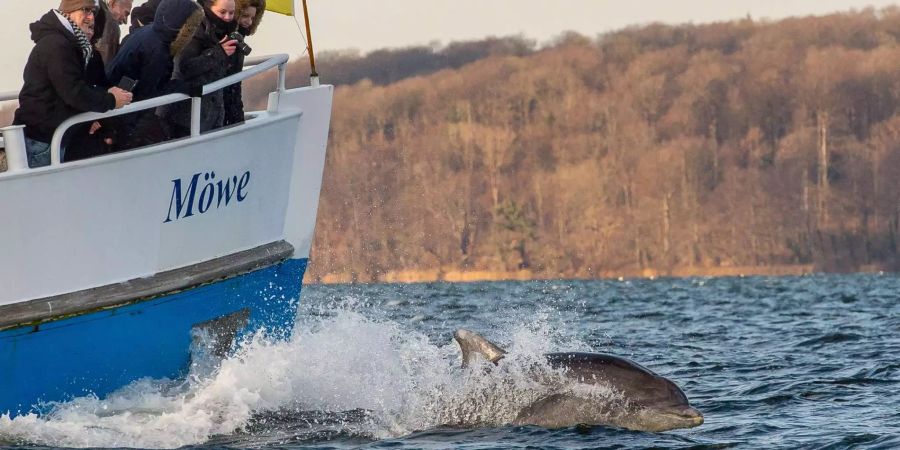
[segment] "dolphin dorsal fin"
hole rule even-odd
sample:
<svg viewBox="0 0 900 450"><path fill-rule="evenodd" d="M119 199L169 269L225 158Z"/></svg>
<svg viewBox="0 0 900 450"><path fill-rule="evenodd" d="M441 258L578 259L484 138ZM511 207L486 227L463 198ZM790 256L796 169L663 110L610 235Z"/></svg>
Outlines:
<svg viewBox="0 0 900 450"><path fill-rule="evenodd" d="M459 345L462 352L462 367L465 368L473 361L474 355L480 355L489 361L495 364L504 357L506 351L502 349L477 333L463 329L459 329L454 334L454 338Z"/></svg>

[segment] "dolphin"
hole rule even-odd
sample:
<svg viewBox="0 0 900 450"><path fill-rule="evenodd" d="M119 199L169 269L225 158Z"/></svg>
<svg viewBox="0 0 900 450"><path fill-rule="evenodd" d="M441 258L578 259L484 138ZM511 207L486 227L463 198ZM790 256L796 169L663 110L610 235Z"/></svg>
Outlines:
<svg viewBox="0 0 900 450"><path fill-rule="evenodd" d="M697 427L705 421L703 415L689 404L688 398L675 383L626 358L608 354L571 352L546 354L545 358L551 368L562 371L565 383L553 387L549 394L538 399L521 410L514 421L513 425L532 425L550 428L559 428L583 425L604 425L639 431L660 432L676 429ZM473 331L460 329L453 334L462 351L463 367L470 365L476 356L480 356L496 365L507 352ZM593 395L585 395L576 388L580 385L605 387L619 394L619 400Z"/></svg>

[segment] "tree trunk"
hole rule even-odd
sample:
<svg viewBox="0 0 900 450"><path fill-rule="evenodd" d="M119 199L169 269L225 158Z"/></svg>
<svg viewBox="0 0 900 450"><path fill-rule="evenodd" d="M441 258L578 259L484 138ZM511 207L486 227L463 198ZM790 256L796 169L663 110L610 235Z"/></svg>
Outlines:
<svg viewBox="0 0 900 450"><path fill-rule="evenodd" d="M662 208L662 222L663 226L662 230L663 246L663 252L667 259L669 258L670 248L670 224L671 218L670 203L671 193L667 192L664 197Z"/></svg>
<svg viewBox="0 0 900 450"><path fill-rule="evenodd" d="M712 151L713 155L713 181L712 185L714 189L718 184L719 178L719 146L717 138L717 122L715 119L710 123L709 130L709 138L711 142L713 147Z"/></svg>
<svg viewBox="0 0 900 450"><path fill-rule="evenodd" d="M829 165L828 142L828 127L829 117L826 111L821 110L817 113L818 147L818 206L817 210L819 223L819 228L827 227L828 221L828 210L829 184L828 175Z"/></svg>

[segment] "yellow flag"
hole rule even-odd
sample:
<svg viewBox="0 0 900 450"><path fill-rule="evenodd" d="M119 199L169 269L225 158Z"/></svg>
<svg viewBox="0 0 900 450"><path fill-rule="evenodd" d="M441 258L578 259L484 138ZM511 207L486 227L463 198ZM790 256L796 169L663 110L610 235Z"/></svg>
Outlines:
<svg viewBox="0 0 900 450"><path fill-rule="evenodd" d="M266 10L272 11L278 13L290 16L294 16L294 0L266 0Z"/></svg>

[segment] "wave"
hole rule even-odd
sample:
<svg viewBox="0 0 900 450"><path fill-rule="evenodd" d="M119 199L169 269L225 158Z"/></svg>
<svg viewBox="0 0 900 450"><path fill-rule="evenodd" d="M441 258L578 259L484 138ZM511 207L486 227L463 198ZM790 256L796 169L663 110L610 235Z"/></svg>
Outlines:
<svg viewBox="0 0 900 450"><path fill-rule="evenodd" d="M338 434L369 439L397 437L447 424L496 426L511 422L521 408L545 394L533 377L533 368L545 363L542 354L562 348L583 348L580 343L566 342L560 347L545 318L507 331L510 356L498 368L462 371L457 346L448 335L446 341L434 345L425 334L410 330L396 322L371 318L351 308L306 315L289 341L274 341L261 333L243 341L234 355L220 362L197 361L184 381L142 379L102 399L90 395L50 406L45 415L0 416L0 440L58 447L122 447L173 448L231 439L226 436L265 434L286 426L299 427L312 439Z"/></svg>
<svg viewBox="0 0 900 450"><path fill-rule="evenodd" d="M849 333L835 332L802 341L795 345L798 347L819 347L830 344L833 344L858 341L863 339L862 335L855 333Z"/></svg>

